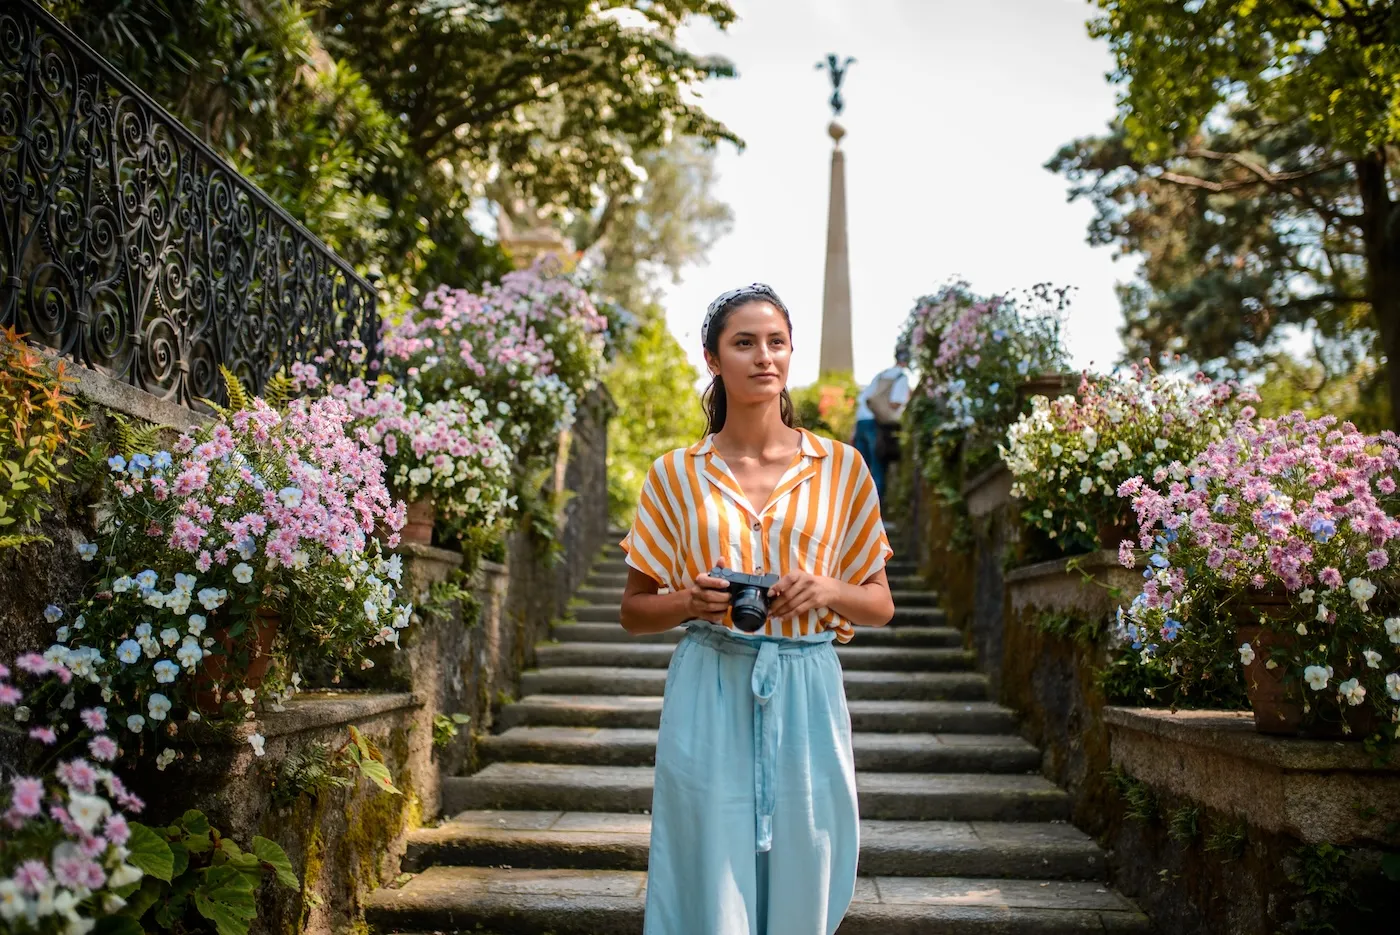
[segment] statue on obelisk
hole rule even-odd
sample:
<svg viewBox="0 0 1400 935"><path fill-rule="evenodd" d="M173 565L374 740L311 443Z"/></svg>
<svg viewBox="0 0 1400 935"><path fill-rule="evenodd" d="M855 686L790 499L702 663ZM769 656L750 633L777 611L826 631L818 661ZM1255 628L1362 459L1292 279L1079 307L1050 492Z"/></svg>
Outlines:
<svg viewBox="0 0 1400 935"><path fill-rule="evenodd" d="M853 373L852 324L845 190L844 155L839 142L847 131L836 121L845 107L841 89L847 70L856 60L848 57L842 62L837 54L829 54L825 62L819 62L816 68L828 70L833 90L829 101L834 117L827 130L834 141L831 163L828 224L819 369L821 373Z"/></svg>

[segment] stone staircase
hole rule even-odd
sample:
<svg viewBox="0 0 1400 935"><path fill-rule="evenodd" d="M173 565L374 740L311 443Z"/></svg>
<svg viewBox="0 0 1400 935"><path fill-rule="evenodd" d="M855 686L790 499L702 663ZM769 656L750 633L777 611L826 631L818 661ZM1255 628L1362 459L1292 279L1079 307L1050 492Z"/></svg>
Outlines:
<svg viewBox="0 0 1400 935"><path fill-rule="evenodd" d="M918 933L1083 933L1151 931L1145 916L1104 883L1104 857L1094 842L1068 823L1069 798L1039 774L1040 752L1017 735L1012 712L986 700L986 681L910 565L896 562L889 569L897 611L887 628L859 629L854 643L839 648L852 721L861 821L860 878L841 935L914 935ZM408 882L373 893L367 919L377 932L485 932L510 935L636 935L642 931L654 755L666 666L683 630L635 638L620 627L617 614L627 570L618 547L609 546L601 553L572 622L554 626L554 640L537 646L539 668L524 674L520 700L501 709L497 733L484 740L484 768L472 776L444 778L443 813L452 819L412 834L405 860Z"/></svg>

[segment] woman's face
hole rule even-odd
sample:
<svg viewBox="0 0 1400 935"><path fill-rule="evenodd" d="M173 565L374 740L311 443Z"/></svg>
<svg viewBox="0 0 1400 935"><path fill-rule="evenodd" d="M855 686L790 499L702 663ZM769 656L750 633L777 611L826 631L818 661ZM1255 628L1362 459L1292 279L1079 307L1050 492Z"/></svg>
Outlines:
<svg viewBox="0 0 1400 935"><path fill-rule="evenodd" d="M722 377L727 397L731 403L758 403L779 396L787 383L791 352L791 336L784 314L773 303L763 300L755 300L738 307L728 315L718 340L718 358L706 351L706 360L712 375L717 374Z"/></svg>

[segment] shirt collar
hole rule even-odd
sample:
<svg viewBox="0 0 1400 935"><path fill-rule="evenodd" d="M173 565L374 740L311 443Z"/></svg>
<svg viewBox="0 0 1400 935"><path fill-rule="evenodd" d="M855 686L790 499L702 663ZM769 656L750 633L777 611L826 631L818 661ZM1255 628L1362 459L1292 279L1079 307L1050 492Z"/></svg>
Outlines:
<svg viewBox="0 0 1400 935"><path fill-rule="evenodd" d="M804 429L799 429L801 436L800 448L804 456L818 460L827 457L831 452L831 442ZM686 450L689 456L705 456L715 452L714 437L712 433Z"/></svg>

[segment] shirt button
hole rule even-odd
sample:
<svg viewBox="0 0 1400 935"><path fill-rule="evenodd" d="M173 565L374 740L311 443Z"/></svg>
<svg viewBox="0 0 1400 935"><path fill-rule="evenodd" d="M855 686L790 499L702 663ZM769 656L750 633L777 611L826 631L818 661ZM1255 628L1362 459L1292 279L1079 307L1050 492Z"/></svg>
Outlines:
<svg viewBox="0 0 1400 935"><path fill-rule="evenodd" d="M754 522L752 528L756 531L761 530L761 522Z"/></svg>

